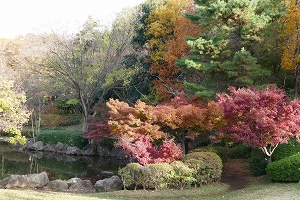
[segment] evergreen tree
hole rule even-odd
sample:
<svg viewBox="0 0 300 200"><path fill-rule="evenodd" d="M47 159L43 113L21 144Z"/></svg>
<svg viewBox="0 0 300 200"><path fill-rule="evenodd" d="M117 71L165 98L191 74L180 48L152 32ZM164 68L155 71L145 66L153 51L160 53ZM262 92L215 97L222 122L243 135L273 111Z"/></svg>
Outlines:
<svg viewBox="0 0 300 200"><path fill-rule="evenodd" d="M241 87L241 86L261 84L264 78L270 75L272 72L264 68L259 64L257 58L254 56L253 47L257 44L264 42L264 31L277 16L279 11L273 10L271 13L271 9L275 7L274 1L268 0L222 0L218 1L208 0L195 0L195 14L188 14L187 17L200 24L203 31L197 38L188 38L187 43L192 49L189 57L178 61L177 64L182 70L197 73L199 77L198 83L186 83L185 85L189 93L205 98L208 98L215 94L215 92L225 91L229 85Z"/></svg>

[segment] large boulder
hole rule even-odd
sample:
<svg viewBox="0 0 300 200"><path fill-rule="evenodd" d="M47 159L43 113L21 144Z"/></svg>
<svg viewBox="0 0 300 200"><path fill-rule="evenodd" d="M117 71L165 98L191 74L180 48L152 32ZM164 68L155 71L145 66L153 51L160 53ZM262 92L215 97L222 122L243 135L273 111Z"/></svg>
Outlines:
<svg viewBox="0 0 300 200"><path fill-rule="evenodd" d="M58 142L55 146L54 148L56 152L63 153L65 153L68 147L68 146L69 145Z"/></svg>
<svg viewBox="0 0 300 200"><path fill-rule="evenodd" d="M31 145L30 149L32 150L39 151L43 151L44 150L44 146L42 141L37 141L39 142L36 142L32 145Z"/></svg>
<svg viewBox="0 0 300 200"><path fill-rule="evenodd" d="M28 177L25 175L11 175L8 180L8 182L6 186L7 189L16 188L28 188L30 184L29 183Z"/></svg>
<svg viewBox="0 0 300 200"><path fill-rule="evenodd" d="M56 151L54 147L54 145L48 144L47 143L44 147L44 151L49 152L55 152Z"/></svg>
<svg viewBox="0 0 300 200"><path fill-rule="evenodd" d="M68 185L67 181L62 180L58 179L51 181L44 187L44 189L48 189L56 191L64 191L68 190Z"/></svg>
<svg viewBox="0 0 300 200"><path fill-rule="evenodd" d="M82 150L82 154L88 156L94 156L98 155L98 153L95 145L91 144L87 144Z"/></svg>
<svg viewBox="0 0 300 200"><path fill-rule="evenodd" d="M122 190L123 187L121 179L117 176L111 176L113 177L102 179L104 180L100 180L95 183L94 188L95 188L97 192L106 192L113 191Z"/></svg>
<svg viewBox="0 0 300 200"><path fill-rule="evenodd" d="M81 151L78 147L74 146L75 147L68 146L65 153L68 155L77 155L81 154Z"/></svg>
<svg viewBox="0 0 300 200"><path fill-rule="evenodd" d="M8 184L9 177L6 178L2 180L0 180L0 189L5 189L7 184Z"/></svg>
<svg viewBox="0 0 300 200"><path fill-rule="evenodd" d="M108 147L104 146L99 146L101 145L97 146L97 151L99 156L102 157L111 157L111 151Z"/></svg>
<svg viewBox="0 0 300 200"><path fill-rule="evenodd" d="M46 172L42 172L38 174L34 174L28 175L29 185L32 188L41 188L48 184L49 181L48 176Z"/></svg>
<svg viewBox="0 0 300 200"><path fill-rule="evenodd" d="M81 180L79 181L78 181L70 185L69 190L69 191L74 192L85 192L89 193L91 192L95 192L95 189L91 181L89 180Z"/></svg>
<svg viewBox="0 0 300 200"><path fill-rule="evenodd" d="M119 160L122 160L126 159L126 155L124 150L121 148L113 148L111 152L111 157L113 157Z"/></svg>

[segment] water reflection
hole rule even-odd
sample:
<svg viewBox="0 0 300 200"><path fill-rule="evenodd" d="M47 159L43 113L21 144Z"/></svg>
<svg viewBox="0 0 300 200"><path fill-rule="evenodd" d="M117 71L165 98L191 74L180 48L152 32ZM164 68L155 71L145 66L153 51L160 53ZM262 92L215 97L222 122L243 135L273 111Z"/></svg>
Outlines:
<svg viewBox="0 0 300 200"><path fill-rule="evenodd" d="M112 171L116 174L118 169L126 165L125 160L108 159L102 158L95 156L71 156L63 154L44 152L35 152L29 151L25 153L18 152L11 148L8 144L4 143L0 143L1 168L1 175L0 180L13 174L26 174L39 173L43 171L46 171L50 180L59 179L66 180L74 177L78 177L82 179L89 179L93 182L103 178L101 175L101 171Z"/></svg>

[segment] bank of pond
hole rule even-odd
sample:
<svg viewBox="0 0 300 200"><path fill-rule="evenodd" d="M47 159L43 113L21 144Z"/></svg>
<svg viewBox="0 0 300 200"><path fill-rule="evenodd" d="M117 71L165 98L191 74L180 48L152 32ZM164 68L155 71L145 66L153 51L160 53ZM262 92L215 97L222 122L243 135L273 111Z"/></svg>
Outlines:
<svg viewBox="0 0 300 200"><path fill-rule="evenodd" d="M9 144L5 142L0 142L0 161L1 165L0 172L0 179L3 179L11 175L16 174L22 175L23 174L28 174L39 173L44 171L47 172L50 181L51 180L60 179L65 180L76 177L83 179L88 179L94 182L101 179L105 178L105 174L103 173L108 171L117 174L118 169L127 165L126 161L120 159L99 157L100 156L69 155L61 153L48 152L40 151L31 151L27 150L22 152L20 152L15 149Z"/></svg>

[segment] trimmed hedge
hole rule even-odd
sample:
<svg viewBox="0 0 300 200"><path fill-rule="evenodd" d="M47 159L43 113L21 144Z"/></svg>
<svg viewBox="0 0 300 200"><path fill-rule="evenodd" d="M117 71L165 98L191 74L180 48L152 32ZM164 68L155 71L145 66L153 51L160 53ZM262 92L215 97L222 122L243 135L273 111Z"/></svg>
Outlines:
<svg viewBox="0 0 300 200"><path fill-rule="evenodd" d="M190 151L190 153L197 152L212 152L217 154L222 160L222 162L225 162L227 158L228 154L228 149L225 147L220 146L216 146L208 145L210 146L200 147L199 147Z"/></svg>
<svg viewBox="0 0 300 200"><path fill-rule="evenodd" d="M272 160L275 161L277 161L289 156L294 155L300 152L300 144L296 139L292 139L286 144L279 144L275 150L272 156Z"/></svg>
<svg viewBox="0 0 300 200"><path fill-rule="evenodd" d="M196 180L195 185L200 185L200 186L204 183L219 181L221 177L222 171L222 167L223 167L221 158L215 153L211 152L194 152L188 154L184 157L182 161L195 171L194 173L194 177Z"/></svg>
<svg viewBox="0 0 300 200"><path fill-rule="evenodd" d="M300 154L296 154L291 156L290 156L274 162L269 164L266 169L267 175L270 181L277 182L298 182L300 179Z"/></svg>
<svg viewBox="0 0 300 200"><path fill-rule="evenodd" d="M82 135L82 131L78 130L68 130L46 129L42 129L40 133L36 136L36 140L38 141L42 141L45 144L56 144L59 142L67 144L69 146L76 146L81 149L88 144L88 140L83 138Z"/></svg>

